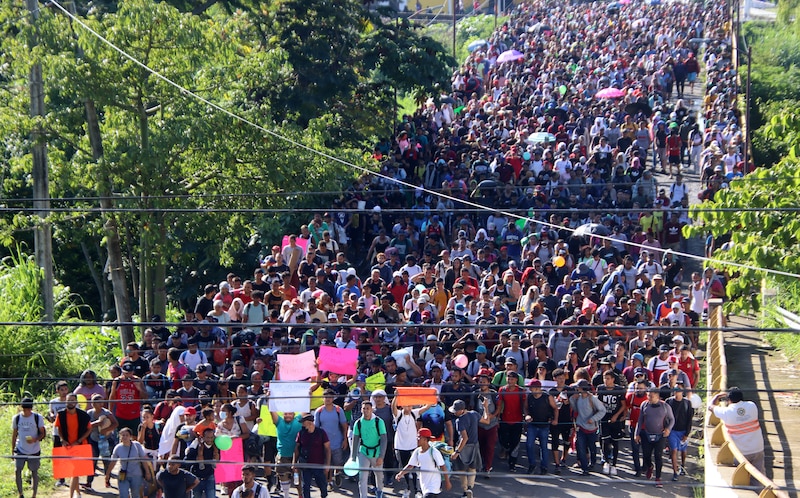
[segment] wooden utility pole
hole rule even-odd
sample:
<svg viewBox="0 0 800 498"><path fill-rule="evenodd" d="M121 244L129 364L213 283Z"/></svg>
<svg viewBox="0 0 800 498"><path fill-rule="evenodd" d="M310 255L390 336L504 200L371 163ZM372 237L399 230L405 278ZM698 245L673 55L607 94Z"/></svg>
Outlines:
<svg viewBox="0 0 800 498"><path fill-rule="evenodd" d="M35 231L34 245L37 264L43 271L41 283L41 289L44 308L44 321L54 321L54 308L53 285L54 281L52 247L52 230L47 218L50 208L49 174L48 167L47 146L39 125L37 123L31 133L33 163L32 167L33 189L33 206L40 219ZM41 63L35 62L31 67L29 77L30 105L31 114L33 118L45 116L44 103L44 92ZM39 9L37 0L27 0L27 5L34 23L39 19ZM35 34L31 42L32 48L39 43Z"/></svg>

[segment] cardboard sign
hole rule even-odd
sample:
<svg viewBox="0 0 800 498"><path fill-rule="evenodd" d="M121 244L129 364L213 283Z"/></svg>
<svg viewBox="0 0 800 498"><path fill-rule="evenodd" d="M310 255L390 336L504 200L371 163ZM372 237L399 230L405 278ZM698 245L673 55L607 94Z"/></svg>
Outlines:
<svg viewBox="0 0 800 498"><path fill-rule="evenodd" d="M325 346L319 348L319 356L318 363L320 371L327 371L343 375L357 375L358 353L358 349L352 349L340 348Z"/></svg>
<svg viewBox="0 0 800 498"><path fill-rule="evenodd" d="M317 376L316 356L313 349L300 354L277 354L277 360L279 365L280 381L297 381L304 380Z"/></svg>
<svg viewBox="0 0 800 498"><path fill-rule="evenodd" d="M230 449L224 451L220 450L220 460L214 470L215 481L218 483L241 481L242 475L241 471L244 459L242 438L236 437L232 439L232 445Z"/></svg>
<svg viewBox="0 0 800 498"><path fill-rule="evenodd" d="M260 408L260 415L261 421L258 425L258 434L264 436L268 436L277 437L277 428L273 421L271 414L267 405L262 405ZM283 414L279 414L280 417Z"/></svg>
<svg viewBox="0 0 800 498"><path fill-rule="evenodd" d="M437 403L437 392L435 388L417 387L397 387L396 390L398 406L411 406L434 405Z"/></svg>
<svg viewBox="0 0 800 498"><path fill-rule="evenodd" d="M269 383L269 405L268 407L270 412L283 412L306 413L311 411L311 400L309 396L308 390L311 385L307 382L294 382L274 381Z"/></svg>

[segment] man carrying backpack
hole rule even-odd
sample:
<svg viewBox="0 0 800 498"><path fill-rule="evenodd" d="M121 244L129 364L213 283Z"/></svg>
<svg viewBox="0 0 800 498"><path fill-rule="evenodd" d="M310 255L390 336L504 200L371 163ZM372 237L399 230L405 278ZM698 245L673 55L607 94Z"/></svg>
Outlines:
<svg viewBox="0 0 800 498"><path fill-rule="evenodd" d="M452 487L444 460L440 452L429 444L432 436L431 431L425 427L418 430L418 447L412 453L408 463L396 476L396 480L400 481L404 476L415 468L420 469L419 481L421 485L422 493L423 498L428 498L439 496L442 490L442 476L444 479L444 487L448 492Z"/></svg>
<svg viewBox="0 0 800 498"><path fill-rule="evenodd" d="M25 465L27 464L32 477L32 491L33 497L37 495L39 480L39 469L40 463L39 456L41 452L40 443L45 437L46 433L43 416L32 411L33 407L33 399L26 397L21 400L22 412L15 415L12 420L12 437L16 474L16 484L19 497L23 496L23 484L22 473Z"/></svg>
<svg viewBox="0 0 800 498"><path fill-rule="evenodd" d="M375 494L376 498L383 498L383 465L388 443L387 429L383 419L375 416L373 412L373 406L371 401L363 401L362 406L362 417L355 422L353 429L353 441L351 453L351 459L357 459L360 467L359 484L359 498L368 498L368 486L370 468L375 475L376 490Z"/></svg>
<svg viewBox="0 0 800 498"><path fill-rule="evenodd" d="M314 415L308 414L301 419L302 428L297 435L293 462L295 475L302 470L302 498L310 498L310 490L312 480L316 481L316 485L320 488L322 498L326 497L328 492L326 472L331 464L331 444L325 431L315 425Z"/></svg>

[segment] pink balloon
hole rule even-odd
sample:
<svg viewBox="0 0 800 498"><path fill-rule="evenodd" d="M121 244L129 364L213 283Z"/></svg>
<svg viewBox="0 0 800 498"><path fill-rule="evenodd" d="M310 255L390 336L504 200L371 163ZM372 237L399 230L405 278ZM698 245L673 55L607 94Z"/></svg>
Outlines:
<svg viewBox="0 0 800 498"><path fill-rule="evenodd" d="M466 355L462 354L456 356L454 360L454 364L459 368L465 368L468 364L469 361Z"/></svg>

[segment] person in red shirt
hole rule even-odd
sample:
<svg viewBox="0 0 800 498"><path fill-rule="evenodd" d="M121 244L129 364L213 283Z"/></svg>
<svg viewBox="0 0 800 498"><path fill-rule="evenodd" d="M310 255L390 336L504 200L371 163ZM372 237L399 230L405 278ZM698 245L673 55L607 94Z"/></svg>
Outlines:
<svg viewBox="0 0 800 498"><path fill-rule="evenodd" d="M633 428L637 425L641 411L641 404L648 399L647 391L648 387L648 382L645 378L636 382L634 390L626 394L626 403L630 411L629 420L630 418L630 439L635 475L637 477L641 477L642 470L641 465L640 452L641 446L635 441Z"/></svg>
<svg viewBox="0 0 800 498"><path fill-rule="evenodd" d="M131 362L126 361L121 365L122 375L113 380L109 398L113 411L119 423L120 428L126 427L138 433L138 428L141 421L140 418L142 400L147 399L146 389L142 379L134 375L134 368Z"/></svg>
<svg viewBox="0 0 800 498"><path fill-rule="evenodd" d="M667 153L669 168L669 174L671 178L673 175L673 166L677 169L676 173L680 173L681 155L681 150L682 140L678 132L679 130L676 122L670 125L670 133L667 137Z"/></svg>
<svg viewBox="0 0 800 498"><path fill-rule="evenodd" d="M498 390L498 402L501 412L498 434L500 445L504 454L508 456L509 472L514 473L516 469L517 453L521 438L523 425L524 405L526 398L525 389L519 386L519 374L515 372L507 372L507 384Z"/></svg>
<svg viewBox="0 0 800 498"><path fill-rule="evenodd" d="M684 372L690 380L691 384L691 387L695 387L699 381L700 369L699 363L691 353L689 345L684 344L679 347L678 369Z"/></svg>

